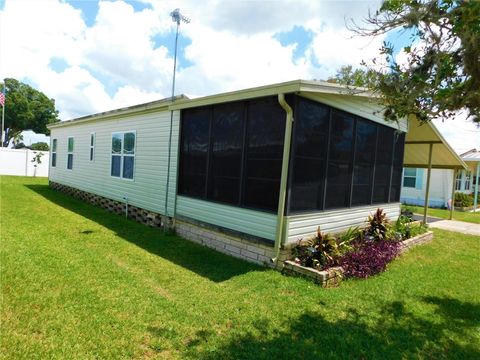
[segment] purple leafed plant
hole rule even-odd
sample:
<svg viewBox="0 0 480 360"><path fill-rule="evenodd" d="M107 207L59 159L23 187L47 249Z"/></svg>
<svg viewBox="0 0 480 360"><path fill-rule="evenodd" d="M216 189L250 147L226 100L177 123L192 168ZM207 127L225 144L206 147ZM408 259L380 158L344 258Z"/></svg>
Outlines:
<svg viewBox="0 0 480 360"><path fill-rule="evenodd" d="M388 263L392 261L399 253L401 245L398 242L385 240L381 240L377 241L369 241L365 243L356 245L354 251L347 253L339 259L339 263L344 269L346 277L354 277L365 278L381 272L385 270Z"/></svg>

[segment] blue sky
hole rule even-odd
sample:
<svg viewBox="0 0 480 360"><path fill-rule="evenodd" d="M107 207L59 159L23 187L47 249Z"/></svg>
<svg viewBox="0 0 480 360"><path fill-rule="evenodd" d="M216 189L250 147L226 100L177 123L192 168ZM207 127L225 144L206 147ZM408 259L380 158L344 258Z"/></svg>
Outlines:
<svg viewBox="0 0 480 360"><path fill-rule="evenodd" d="M357 22L379 7L381 1L371 0L318 1L304 0L253 1L207 0L145 0L137 1L83 0L0 0L0 78L13 77L30 84L55 99L61 118L65 120L88 114L150 101L170 96L173 62L175 26L168 14L177 7L193 21L180 27L176 92L195 97L296 79L328 79L342 65L357 65L376 56L383 41L393 42L398 52L408 41L409 33L398 32L373 39L357 37L346 29L345 22L352 19ZM468 122L457 127L466 129L464 135L452 137L455 147L478 142Z"/></svg>

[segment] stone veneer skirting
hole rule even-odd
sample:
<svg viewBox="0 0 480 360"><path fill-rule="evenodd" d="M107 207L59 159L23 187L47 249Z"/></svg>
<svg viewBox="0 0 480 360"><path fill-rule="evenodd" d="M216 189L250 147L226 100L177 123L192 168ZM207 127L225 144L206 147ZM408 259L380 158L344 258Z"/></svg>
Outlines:
<svg viewBox="0 0 480 360"><path fill-rule="evenodd" d="M279 258L276 264L271 263L271 259L274 255L273 242L261 239L256 240L247 235L244 237L239 234L237 236L230 232L223 232L217 227L184 218L176 219L173 226L172 225L172 219L152 211L146 210L132 205L128 205L128 218L140 223L157 228L172 227L176 233L186 239L208 247L220 252L258 264L273 267L276 265L280 268L282 267L282 262L288 258L289 251L286 249L281 250ZM125 215L126 209L126 203L110 199L65 185L50 181L49 185L54 189L62 192L119 215Z"/></svg>

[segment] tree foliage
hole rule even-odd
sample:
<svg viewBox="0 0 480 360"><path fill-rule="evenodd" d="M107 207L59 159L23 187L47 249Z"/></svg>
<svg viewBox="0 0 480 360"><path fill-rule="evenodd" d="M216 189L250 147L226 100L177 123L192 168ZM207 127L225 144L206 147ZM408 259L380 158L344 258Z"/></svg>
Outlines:
<svg viewBox="0 0 480 360"><path fill-rule="evenodd" d="M43 93L35 89L30 86L15 79L7 78L5 81L6 91L5 114L5 129L10 128L7 140L13 138L24 130L30 129L38 133L50 134L46 126L51 123L58 122L58 112L55 108L55 100L49 98Z"/></svg>
<svg viewBox="0 0 480 360"><path fill-rule="evenodd" d="M410 44L402 49L406 56L406 62L401 64L395 60L393 44L384 43L380 51L386 62L381 61L377 58L370 63L365 63L367 78L363 78L350 69L349 74L354 78L346 77L346 81L352 81L355 86L355 79L367 80L367 85L383 99L386 105L385 116L387 120L395 120L413 113L423 122L436 118L451 116L460 110L467 110L470 119L480 125L480 1L442 0L385 0L377 12L369 15L362 27L352 22L349 28L361 36L374 36L381 35L393 30L403 30L412 33ZM336 79L344 77L341 73L337 73ZM378 68L383 62L384 68Z"/></svg>
<svg viewBox="0 0 480 360"><path fill-rule="evenodd" d="M49 151L49 145L45 142L36 142L38 143L34 143L29 147L33 150L42 151Z"/></svg>

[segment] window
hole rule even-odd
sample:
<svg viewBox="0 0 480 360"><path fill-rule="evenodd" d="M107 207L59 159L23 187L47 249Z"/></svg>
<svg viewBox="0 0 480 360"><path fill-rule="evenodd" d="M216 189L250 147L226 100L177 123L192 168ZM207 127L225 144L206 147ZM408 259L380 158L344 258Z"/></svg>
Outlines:
<svg viewBox="0 0 480 360"><path fill-rule="evenodd" d="M133 132L120 132L112 134L112 145L111 168L111 176L127 179L133 179L135 156L135 140L136 134Z"/></svg>
<svg viewBox="0 0 480 360"><path fill-rule="evenodd" d="M278 102L276 98L264 98L250 101L248 105L248 117L246 139L245 186L244 205L248 207L273 210L277 208L283 155L283 148L285 128L285 112L278 106Z"/></svg>
<svg viewBox="0 0 480 360"><path fill-rule="evenodd" d="M285 113L280 106L276 97L270 97L245 101L221 104L207 107L182 110L181 126L179 188L179 194L238 206L270 211L277 210L283 152L283 143L285 127Z"/></svg>
<svg viewBox="0 0 480 360"><path fill-rule="evenodd" d="M293 133L291 165L289 184L288 211L292 213L321 210L399 201L402 181L402 171L405 134L396 132L394 129L298 96Z"/></svg>
<svg viewBox="0 0 480 360"><path fill-rule="evenodd" d="M204 198L206 193L207 164L210 122L210 108L198 108L196 109L190 109L182 111L181 130L180 162L179 193L190 196Z"/></svg>
<svg viewBox="0 0 480 360"><path fill-rule="evenodd" d="M471 171L466 171L465 174L465 181L464 190L470 190L471 176Z"/></svg>
<svg viewBox="0 0 480 360"><path fill-rule="evenodd" d="M67 169L72 170L73 168L73 160L74 142L74 138L72 137L68 137L67 148Z"/></svg>
<svg viewBox="0 0 480 360"><path fill-rule="evenodd" d="M417 169L415 168L405 168L404 171L403 187L415 188L416 186Z"/></svg>
<svg viewBox="0 0 480 360"><path fill-rule="evenodd" d="M298 103L296 118L294 123L293 146L293 159L292 174L290 174L291 183L290 202L290 209L293 211L299 211L323 209L323 205L325 178L325 171L328 140L330 109L326 106L316 102L301 98Z"/></svg>
<svg viewBox="0 0 480 360"><path fill-rule="evenodd" d="M240 182L244 132L244 107L242 103L236 103L234 104L224 104L216 106L213 111L211 143L211 176L207 196L213 200L233 204L239 204L240 188Z"/></svg>
<svg viewBox="0 0 480 360"><path fill-rule="evenodd" d="M375 157L377 137L377 125L371 121L359 119L357 121L355 144L355 155L353 173L353 183L351 204L356 205L369 204L371 201L371 197L373 182L373 173L375 162Z"/></svg>
<svg viewBox="0 0 480 360"><path fill-rule="evenodd" d="M90 136L90 150L89 157L90 161L94 161L94 157L95 153L94 148L95 150L95 133L91 133Z"/></svg>
<svg viewBox="0 0 480 360"><path fill-rule="evenodd" d="M332 121L330 136L330 144L328 160L327 175L327 179L325 207L327 209L349 206L350 195L351 177L352 172L351 167L353 145L354 125L354 116L338 110L332 110Z"/></svg>
<svg viewBox="0 0 480 360"><path fill-rule="evenodd" d="M52 154L51 165L52 167L56 167L57 153L57 139L52 139Z"/></svg>
<svg viewBox="0 0 480 360"><path fill-rule="evenodd" d="M380 125L378 136L375 167L375 172L373 190L373 203L387 203L389 199L390 182L392 170L392 158L394 150L393 146L394 134L394 129Z"/></svg>
<svg viewBox="0 0 480 360"><path fill-rule="evenodd" d="M461 191L462 180L463 170L460 171L458 171L456 176L455 183L455 190Z"/></svg>

